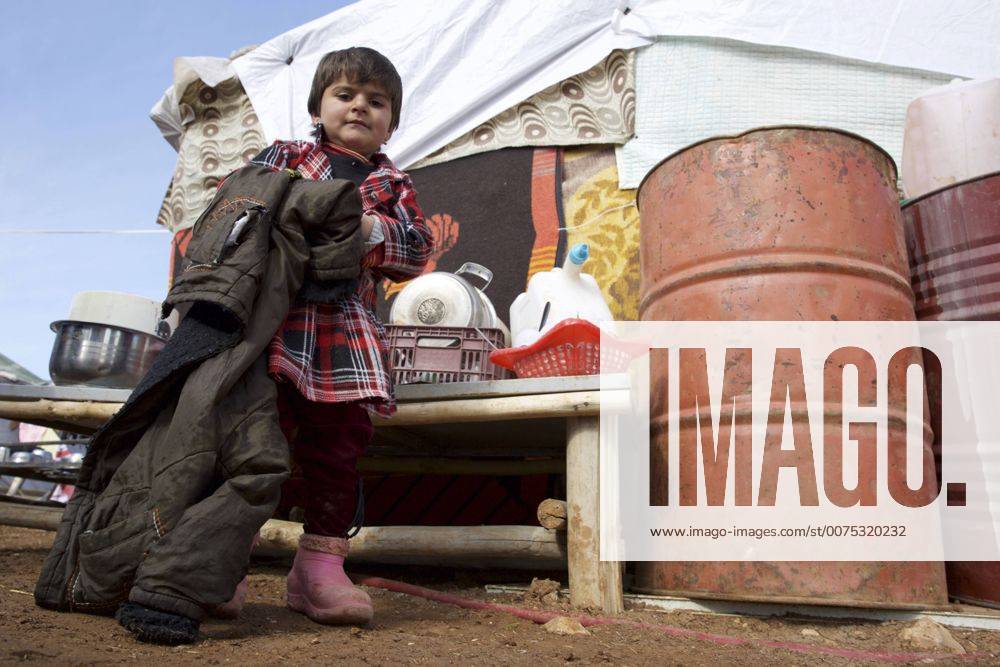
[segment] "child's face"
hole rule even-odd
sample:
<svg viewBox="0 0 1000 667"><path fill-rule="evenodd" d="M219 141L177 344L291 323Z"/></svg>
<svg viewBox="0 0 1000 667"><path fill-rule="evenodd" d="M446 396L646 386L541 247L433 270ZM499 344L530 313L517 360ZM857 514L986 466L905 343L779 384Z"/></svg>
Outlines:
<svg viewBox="0 0 1000 667"><path fill-rule="evenodd" d="M341 77L325 89L322 96L319 116L313 116L313 123L321 121L328 141L369 157L388 139L391 133L389 129L392 117L389 97L379 84L372 82L361 84L349 82L345 77Z"/></svg>

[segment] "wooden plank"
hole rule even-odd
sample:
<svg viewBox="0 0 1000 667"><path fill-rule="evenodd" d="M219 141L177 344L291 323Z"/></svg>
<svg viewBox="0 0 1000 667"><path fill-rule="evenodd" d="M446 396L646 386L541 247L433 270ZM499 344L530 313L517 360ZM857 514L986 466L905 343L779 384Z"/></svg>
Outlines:
<svg viewBox="0 0 1000 667"><path fill-rule="evenodd" d="M0 400L30 400L45 399L63 401L83 401L121 403L125 402L131 393L131 389L117 389L79 385L64 386L48 385L26 385L0 384Z"/></svg>
<svg viewBox="0 0 1000 667"><path fill-rule="evenodd" d="M396 385L395 389L396 397L399 402L418 402L440 400L495 397L583 391L594 391L601 388L601 377L597 375L532 378L521 378L480 382L437 383ZM626 376L612 378L606 375L603 380L605 388L624 388L628 386Z"/></svg>
<svg viewBox="0 0 1000 667"><path fill-rule="evenodd" d="M362 528L359 534L350 540L349 561L394 564L434 565L468 568L487 568L496 567L535 570L558 570L566 567L566 542L559 534L536 526L387 526ZM302 530L302 524L271 519L261 530L260 547L278 551L290 551L296 549Z"/></svg>
<svg viewBox="0 0 1000 667"><path fill-rule="evenodd" d="M479 398L599 390L603 378L597 375L583 376L509 379L483 382L463 382L396 385L396 397L399 402L417 402L463 398ZM0 400L29 400L44 399L64 401L81 401L123 403L131 393L131 389L117 389L79 385L62 386L50 385L26 385L0 384ZM603 380L604 388L627 388L626 377L621 379L606 375Z"/></svg>
<svg viewBox="0 0 1000 667"><path fill-rule="evenodd" d="M544 418L599 414L599 391L543 395L456 400L432 402L400 404L396 413L390 420L374 416L372 420L375 425L392 427L425 424L496 421L532 418ZM33 423L60 423L73 425L78 432L91 432L98 428L120 408L122 404L67 401L41 400L29 401L0 401L0 418Z"/></svg>
<svg viewBox="0 0 1000 667"><path fill-rule="evenodd" d="M38 507L4 501L0 501L0 525L33 528L52 531L57 529L63 514L63 507Z"/></svg>
<svg viewBox="0 0 1000 667"><path fill-rule="evenodd" d="M374 425L392 427L431 424L501 421L598 415L600 411L600 391L581 391L538 395L401 403L396 414L390 419L373 417ZM0 400L0 418L44 425L57 425L61 429L87 434L96 430L122 406L118 403L40 399L42 400ZM604 391L606 398L617 396L627 397L627 391Z"/></svg>
<svg viewBox="0 0 1000 667"><path fill-rule="evenodd" d="M587 391L569 393L457 400L400 404L396 413L390 420L372 416L375 426L405 426L423 424L502 421L520 419L584 416L598 415L600 411L600 391Z"/></svg>
<svg viewBox="0 0 1000 667"><path fill-rule="evenodd" d="M44 425L60 424L62 429L82 433L92 433L121 408L121 403L88 402L41 399L36 400L0 401L0 418Z"/></svg>
<svg viewBox="0 0 1000 667"><path fill-rule="evenodd" d="M572 606L579 608L597 608L611 615L623 612L622 586L620 564L616 562L600 562L599 494L600 490L599 467L599 417L573 417L567 420L567 515L569 586Z"/></svg>
<svg viewBox="0 0 1000 667"><path fill-rule="evenodd" d="M81 464L67 464L53 461L44 463L24 463L0 462L0 475L5 475L27 479L69 484L75 483Z"/></svg>
<svg viewBox="0 0 1000 667"><path fill-rule="evenodd" d="M391 526L387 527L365 527L350 542L349 561L394 564L432 565L471 568L487 568L496 567L533 570L558 570L566 567L566 542L562 534L531 526ZM63 514L62 508L32 507L0 501L0 524L55 531ZM272 519L262 527L259 548L271 551L290 552L296 549L303 524Z"/></svg>
<svg viewBox="0 0 1000 667"><path fill-rule="evenodd" d="M545 499L539 505L536 512L540 525L545 528L551 530L566 530L567 524L567 509L566 502L562 500L552 499Z"/></svg>

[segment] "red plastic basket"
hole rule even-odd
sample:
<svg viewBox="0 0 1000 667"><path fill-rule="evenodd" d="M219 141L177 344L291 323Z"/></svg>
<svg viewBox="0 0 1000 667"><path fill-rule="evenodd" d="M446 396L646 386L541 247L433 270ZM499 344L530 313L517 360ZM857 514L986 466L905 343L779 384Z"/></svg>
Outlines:
<svg viewBox="0 0 1000 667"><path fill-rule="evenodd" d="M462 327L391 326L386 326L393 377L396 384L485 381L509 378L511 374L504 368L491 363L489 356L490 351L504 345L504 333L498 329L481 329Z"/></svg>
<svg viewBox="0 0 1000 667"><path fill-rule="evenodd" d="M603 368L604 372L625 372L635 352L626 346L601 346L601 331L595 324L585 320L570 318L556 324L532 345L494 350L489 357L494 364L513 370L518 377L544 377L600 374Z"/></svg>

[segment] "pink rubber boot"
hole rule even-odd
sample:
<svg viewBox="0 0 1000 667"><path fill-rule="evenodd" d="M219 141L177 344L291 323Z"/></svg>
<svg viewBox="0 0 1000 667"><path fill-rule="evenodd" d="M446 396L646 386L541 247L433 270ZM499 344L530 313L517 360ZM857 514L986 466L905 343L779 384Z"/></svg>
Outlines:
<svg viewBox="0 0 1000 667"><path fill-rule="evenodd" d="M348 543L346 539L307 534L302 534L293 564L287 579L287 594L288 606L293 610L304 614L312 620L322 624L343 624L362 625L370 622L373 616L372 601L366 592L354 586L343 570L343 564L348 552Z"/></svg>

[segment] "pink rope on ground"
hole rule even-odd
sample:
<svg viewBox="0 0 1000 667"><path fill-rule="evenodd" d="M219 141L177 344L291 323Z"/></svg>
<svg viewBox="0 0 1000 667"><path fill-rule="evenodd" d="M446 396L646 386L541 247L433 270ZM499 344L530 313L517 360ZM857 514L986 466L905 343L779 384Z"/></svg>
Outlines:
<svg viewBox="0 0 1000 667"><path fill-rule="evenodd" d="M871 651L832 647L817 646L793 642L744 638L698 631L672 626L647 623L625 619L592 616L583 614L534 610L510 605L480 601L379 577L363 577L355 583L419 597L468 609L503 612L541 625L558 616L571 616L585 626L619 625L660 632L671 636L697 639L721 645L737 646L741 645L779 649L802 653L818 653L854 659L899 663L930 659L975 660L986 656L980 653L953 654Z"/></svg>

